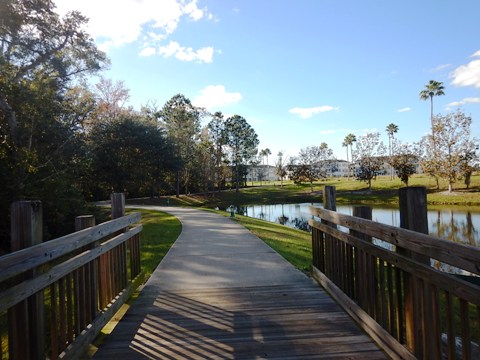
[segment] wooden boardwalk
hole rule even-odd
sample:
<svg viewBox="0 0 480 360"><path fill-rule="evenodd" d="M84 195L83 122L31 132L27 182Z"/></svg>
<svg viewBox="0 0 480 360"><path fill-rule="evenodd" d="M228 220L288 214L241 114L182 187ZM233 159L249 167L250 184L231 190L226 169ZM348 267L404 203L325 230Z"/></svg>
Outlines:
<svg viewBox="0 0 480 360"><path fill-rule="evenodd" d="M321 358L360 359L382 359L387 358L368 337L361 332L348 315L313 281L297 270L257 238L230 219L197 210L169 208L165 209L181 219L183 228L182 234L145 286L140 296L95 355L95 359L313 359Z"/></svg>

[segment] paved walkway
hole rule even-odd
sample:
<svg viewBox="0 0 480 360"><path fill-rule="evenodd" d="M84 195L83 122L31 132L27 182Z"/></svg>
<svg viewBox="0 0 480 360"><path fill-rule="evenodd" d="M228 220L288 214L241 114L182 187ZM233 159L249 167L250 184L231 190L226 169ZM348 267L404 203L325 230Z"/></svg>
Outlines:
<svg viewBox="0 0 480 360"><path fill-rule="evenodd" d="M182 233L146 284L139 297L96 354L94 359L239 359L280 358L284 359L317 358L384 359L384 355L323 290L310 279L292 266L263 242L247 230L230 219L204 211L171 207L163 208L156 209L168 212L179 218L182 223Z"/></svg>

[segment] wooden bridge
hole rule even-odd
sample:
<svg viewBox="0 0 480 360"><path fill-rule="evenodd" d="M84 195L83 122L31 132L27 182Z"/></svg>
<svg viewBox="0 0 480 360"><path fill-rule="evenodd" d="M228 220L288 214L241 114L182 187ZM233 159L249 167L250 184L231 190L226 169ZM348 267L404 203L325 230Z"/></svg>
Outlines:
<svg viewBox="0 0 480 360"><path fill-rule="evenodd" d="M435 268L438 263L450 264L463 273L480 275L480 249L451 243L424 235L321 209L313 209L312 236L314 276L322 286L294 268L264 243L230 219L209 212L171 207L163 209L178 217L182 223L182 233L120 322L95 354L94 359L200 359L279 358L283 359L346 358L376 359L389 358L473 359L479 357L478 347L480 332L480 286ZM130 228L139 215L123 216L123 196L118 200L114 195L112 211L115 220L45 243L0 258L0 313L2 317L2 359L80 358L85 347L131 293L139 272L138 226ZM29 205L19 228L34 224L36 207ZM334 208L331 195L325 193L325 209ZM34 226L19 237L34 238L37 232ZM392 246L377 244L378 238Z"/></svg>
<svg viewBox="0 0 480 360"><path fill-rule="evenodd" d="M293 359L334 357L341 358L376 359L386 357L367 336L363 334L348 316L316 283L294 268L263 242L241 226L227 218L203 211L189 209L167 209L182 221L182 233L144 288L141 295L97 353L94 359L174 359L219 358L226 359L289 358Z"/></svg>

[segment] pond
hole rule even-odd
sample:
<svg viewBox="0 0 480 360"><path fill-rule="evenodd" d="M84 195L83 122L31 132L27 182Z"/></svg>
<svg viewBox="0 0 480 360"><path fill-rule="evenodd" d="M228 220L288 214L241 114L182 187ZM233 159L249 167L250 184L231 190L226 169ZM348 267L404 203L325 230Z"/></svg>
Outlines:
<svg viewBox="0 0 480 360"><path fill-rule="evenodd" d="M431 235L461 243L470 245L480 247L480 237L478 229L480 228L480 212L473 212L466 209L457 208L453 209L445 207L445 209L437 210L429 210L427 214L429 225L429 231ZM237 212L243 215L276 223L307 231L309 231L308 220L313 216L309 215L308 207L312 205L322 207L320 203L303 203L297 204L257 205L249 205L238 207ZM382 223L399 227L400 225L400 217L398 209L379 206L372 206L372 220ZM354 205L337 205L337 211L344 214L352 215Z"/></svg>

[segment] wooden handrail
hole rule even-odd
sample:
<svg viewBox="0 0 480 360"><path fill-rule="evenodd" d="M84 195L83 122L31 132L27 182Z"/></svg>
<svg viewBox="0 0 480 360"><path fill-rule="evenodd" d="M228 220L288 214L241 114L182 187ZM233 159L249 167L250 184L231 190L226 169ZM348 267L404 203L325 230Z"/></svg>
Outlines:
<svg viewBox="0 0 480 360"><path fill-rule="evenodd" d="M130 230L102 243L100 246L92 250L88 250L64 262L53 267L46 272L31 279L25 281L4 291L0 292L0 312L1 312L29 297L52 284L73 271L99 257L129 239L133 236L140 233L142 229L142 225L138 225Z"/></svg>
<svg viewBox="0 0 480 360"><path fill-rule="evenodd" d="M410 273L415 273L418 277L423 279L443 288L456 296L461 297L473 304L480 306L480 296L479 298L480 287L474 284L450 274L421 263L392 251L383 248L339 230L332 227L313 220L309 220L309 225L341 241L376 257L380 258L393 264L398 268L406 271ZM353 221L360 220L366 220L354 217ZM371 226L377 225L377 222Z"/></svg>
<svg viewBox="0 0 480 360"><path fill-rule="evenodd" d="M8 358L32 360L67 358L79 358L87 346L128 299L141 280L140 239L141 225L134 225L141 220L140 212L124 216L124 194L112 194L112 214L113 220L94 226L95 220L91 215L75 219L77 232L43 243L38 242L41 232L41 203L37 201L14 202L12 214L13 239L21 245L11 247L19 250L0 258L0 316L6 317L8 311L8 321L0 320L1 359L7 351ZM29 241L31 234L35 234L34 241Z"/></svg>
<svg viewBox="0 0 480 360"><path fill-rule="evenodd" d="M82 248L111 234L127 227L139 221L141 217L140 213L134 213L124 217L108 221L95 226L60 237L28 248L0 257L0 282L37 267Z"/></svg>
<svg viewBox="0 0 480 360"><path fill-rule="evenodd" d="M309 209L311 214L321 219L362 233L397 246L401 246L417 253L422 254L441 261L445 263L465 270L474 274L480 275L480 252L478 248L468 245L455 243L455 242L397 227L343 214L333 211L311 206Z"/></svg>
<svg viewBox="0 0 480 360"><path fill-rule="evenodd" d="M480 287L478 283L480 272L480 249L421 233L315 207L310 207L310 213L318 218L309 220L312 232L313 275L360 325L393 358L456 358L471 359L480 357ZM410 210L415 208L415 214L426 218L426 207L421 209L410 204L401 208L401 218L410 215L409 219L428 231L427 227L411 215ZM470 279L436 268L436 264L452 266ZM404 189L399 193L411 197L423 192L425 198L421 200L426 204L426 192L418 189ZM334 208L334 188L326 187L325 192L330 194L330 202L324 206ZM386 246L371 239L386 242ZM365 216L359 211L353 211L360 216Z"/></svg>

